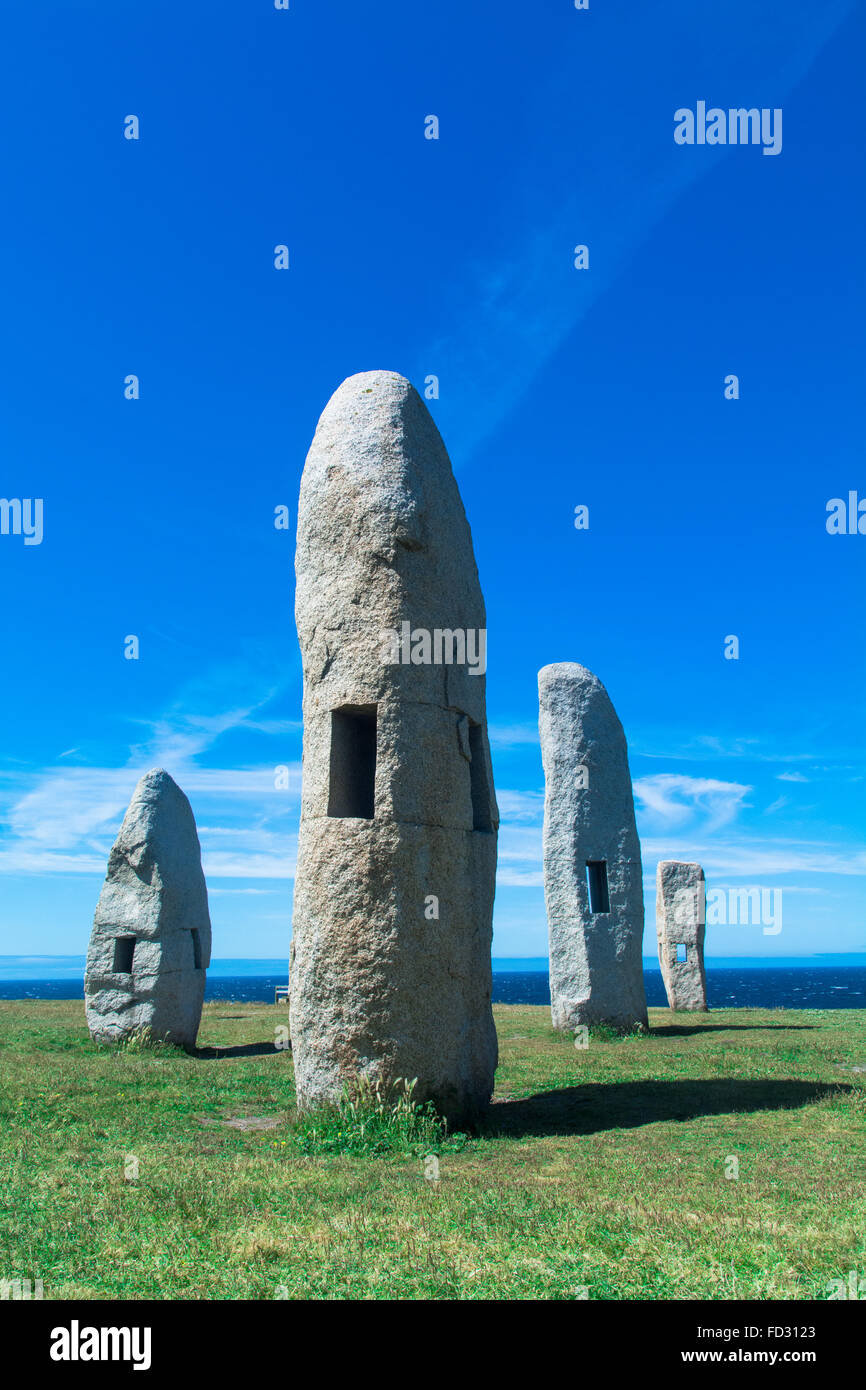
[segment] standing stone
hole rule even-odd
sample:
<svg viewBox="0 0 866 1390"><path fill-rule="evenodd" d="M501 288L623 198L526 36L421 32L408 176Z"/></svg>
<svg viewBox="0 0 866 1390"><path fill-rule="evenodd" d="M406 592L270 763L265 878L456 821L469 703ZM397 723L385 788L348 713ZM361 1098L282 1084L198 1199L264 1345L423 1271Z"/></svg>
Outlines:
<svg viewBox="0 0 866 1390"><path fill-rule="evenodd" d="M700 864L664 860L657 865L656 917L659 961L670 1009L680 1011L707 1011L704 959L705 922L705 877Z"/></svg>
<svg viewBox="0 0 866 1390"><path fill-rule="evenodd" d="M564 1031L604 1023L622 1031L648 1026L642 963L643 901L641 859L624 732L603 684L589 670L573 662L547 665L539 672L540 742L546 783L543 846L545 896L549 930L551 1012L554 1028Z"/></svg>
<svg viewBox="0 0 866 1390"><path fill-rule="evenodd" d="M379 370L350 377L333 395L319 422L302 477L298 517L296 618L304 671L304 737L302 803L294 902L290 1018L299 1108L339 1098L345 1084L362 1077L385 1088L417 1078L416 1100L431 1100L452 1125L471 1125L481 1116L492 1092L498 1050L491 1006L491 944L498 819L487 735L485 705L486 621L469 528L444 444L422 400L407 379Z"/></svg>
<svg viewBox="0 0 866 1390"><path fill-rule="evenodd" d="M210 962L211 927L197 831L189 801L168 773L159 768L146 773L138 783L109 858L107 875L97 906L88 950L85 978L85 1001L88 1026L95 1041L115 1041L148 1027L153 1037L190 1047L195 1044L203 1000L206 969Z"/></svg>

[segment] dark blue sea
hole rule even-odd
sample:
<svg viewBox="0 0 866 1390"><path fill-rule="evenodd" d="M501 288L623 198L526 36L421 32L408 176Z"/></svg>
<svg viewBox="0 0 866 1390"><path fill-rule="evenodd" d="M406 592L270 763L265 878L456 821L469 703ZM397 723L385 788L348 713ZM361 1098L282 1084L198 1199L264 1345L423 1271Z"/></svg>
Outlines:
<svg viewBox="0 0 866 1390"><path fill-rule="evenodd" d="M707 968L707 994L709 1008L765 1008L814 1009L866 1008L866 968L856 967L728 968ZM514 973L494 974L493 1002L515 1004L549 1004L550 997L547 973ZM648 1006L668 1007L660 970L645 969L644 976Z"/></svg>
<svg viewBox="0 0 866 1390"><path fill-rule="evenodd" d="M708 1004L712 1008L748 1008L829 1009L866 1008L866 966L799 963L795 965L737 964L707 965ZM275 987L287 984L285 968L262 974L249 973L255 962L219 962L207 977L205 999L274 1003ZM515 968L524 962L494 962L493 999L496 1003L549 1005L550 999L546 961L525 962L529 969ZM61 978L0 978L0 999L70 999L83 997L83 971L70 965ZM666 997L659 969L646 967L644 973L648 1005L666 1007Z"/></svg>

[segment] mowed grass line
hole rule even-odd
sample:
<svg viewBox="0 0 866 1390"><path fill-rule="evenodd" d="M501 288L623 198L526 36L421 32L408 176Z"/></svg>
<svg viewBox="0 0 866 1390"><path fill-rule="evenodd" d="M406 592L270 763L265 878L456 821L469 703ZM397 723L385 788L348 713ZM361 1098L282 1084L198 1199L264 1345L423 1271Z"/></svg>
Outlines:
<svg viewBox="0 0 866 1390"><path fill-rule="evenodd" d="M857 1269L866 1278L866 1071L866 1011L728 1010L695 1017L653 1008L650 1035L616 1040L593 1038L585 1051L553 1032L546 1007L496 1006L501 1058L489 1127L459 1152L440 1153L440 1182L428 1181L418 1157L301 1153L296 1138L292 1055L272 1046L286 1007L219 1003L205 1005L197 1057L171 1049L137 1053L92 1045L79 1001L0 1001L0 1278L42 1278L46 1299L528 1298L650 1299L827 1298L827 1282ZM124 1179L128 1159L138 1160L138 1181Z"/></svg>

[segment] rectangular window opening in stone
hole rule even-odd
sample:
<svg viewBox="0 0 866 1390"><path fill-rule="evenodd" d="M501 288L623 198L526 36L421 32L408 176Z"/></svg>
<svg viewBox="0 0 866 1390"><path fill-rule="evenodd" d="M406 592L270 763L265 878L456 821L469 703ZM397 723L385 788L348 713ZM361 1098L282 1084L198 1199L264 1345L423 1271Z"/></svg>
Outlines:
<svg viewBox="0 0 866 1390"><path fill-rule="evenodd" d="M328 816L374 819L377 724L377 705L365 706L347 706L331 711L331 735Z"/></svg>
<svg viewBox="0 0 866 1390"><path fill-rule="evenodd" d="M201 948L199 929L193 928L191 932L193 950L194 968L199 971L202 967Z"/></svg>
<svg viewBox="0 0 866 1390"><path fill-rule="evenodd" d="M113 973L132 973L133 959L136 942L135 936L123 936L115 938Z"/></svg>
<svg viewBox="0 0 866 1390"><path fill-rule="evenodd" d="M491 832L493 828L491 814L491 799L487 771L483 731L482 726L470 723L469 728L470 771L473 830Z"/></svg>
<svg viewBox="0 0 866 1390"><path fill-rule="evenodd" d="M677 963L686 963L688 958L687 951L687 945L684 943L676 943L676 957Z"/></svg>
<svg viewBox="0 0 866 1390"><path fill-rule="evenodd" d="M586 867L590 906L590 912L595 913L606 913L610 911L606 861L588 861Z"/></svg>

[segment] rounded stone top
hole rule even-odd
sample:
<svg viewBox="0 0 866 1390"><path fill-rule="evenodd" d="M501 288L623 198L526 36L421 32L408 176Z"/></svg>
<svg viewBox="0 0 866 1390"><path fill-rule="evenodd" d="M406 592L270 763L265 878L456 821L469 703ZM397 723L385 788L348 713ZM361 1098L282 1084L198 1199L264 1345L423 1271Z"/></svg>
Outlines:
<svg viewBox="0 0 866 1390"><path fill-rule="evenodd" d="M601 682L597 676L587 668L575 662L562 662L549 664L540 669L538 675L539 690L544 689L554 684L568 682L578 685L591 685L602 686Z"/></svg>
<svg viewBox="0 0 866 1390"><path fill-rule="evenodd" d="M612 737L624 740L624 734L609 693L601 680L589 669L575 662L563 662L546 665L538 674L539 717L542 724L551 720L570 731L567 737Z"/></svg>
<svg viewBox="0 0 866 1390"><path fill-rule="evenodd" d="M336 462L341 471L356 474L361 489L375 477L383 478L401 458L419 464L425 477L430 475L435 454L441 471L450 472L450 465L436 425L415 387L401 374L386 369L356 373L345 379L333 393L321 413L302 476L300 508L303 512L309 487L318 489L329 484L331 469ZM316 510L320 510L326 499L316 496L313 500ZM361 499L361 506L369 505L369 499Z"/></svg>
<svg viewBox="0 0 866 1390"><path fill-rule="evenodd" d="M185 795L170 774L164 768L154 768L147 771L138 781L132 796L128 813L136 806L148 805L166 807L174 803L187 801Z"/></svg>
<svg viewBox="0 0 866 1390"><path fill-rule="evenodd" d="M395 389L411 389L411 382L401 374L387 369L375 369L367 371L356 373L344 379L338 390L342 391L346 390L365 391L375 390L377 386Z"/></svg>
<svg viewBox="0 0 866 1390"><path fill-rule="evenodd" d="M139 779L138 787L152 787L157 790L162 788L175 787L177 786L173 779L165 769L157 767L149 770Z"/></svg>
<svg viewBox="0 0 866 1390"><path fill-rule="evenodd" d="M174 872L181 881L184 874L192 872L197 878L200 871L200 850L193 812L187 796L164 768L152 768L138 780L126 811L112 854L118 851L123 858L134 853L137 861L145 845L151 858L159 862L162 879L167 880ZM197 866L190 871L189 862Z"/></svg>
<svg viewBox="0 0 866 1390"><path fill-rule="evenodd" d="M334 411L341 412L351 405L379 408L385 401L400 401L416 393L411 381L400 374L389 370L379 369L357 373L346 378L334 392L326 406L321 419L325 420Z"/></svg>
<svg viewBox="0 0 866 1390"><path fill-rule="evenodd" d="M383 634L398 632L406 619L418 630L472 633L486 629L486 618L468 522L444 442L424 400L404 375L379 369L350 376L337 389L321 415L301 477L297 517L295 614L306 682L327 682L331 707L347 703L374 704L399 691L401 700L427 704L440 702L448 680L446 704L460 709L478 724L483 718L483 684L465 662L452 664L445 673L436 661L416 665L383 659Z"/></svg>

